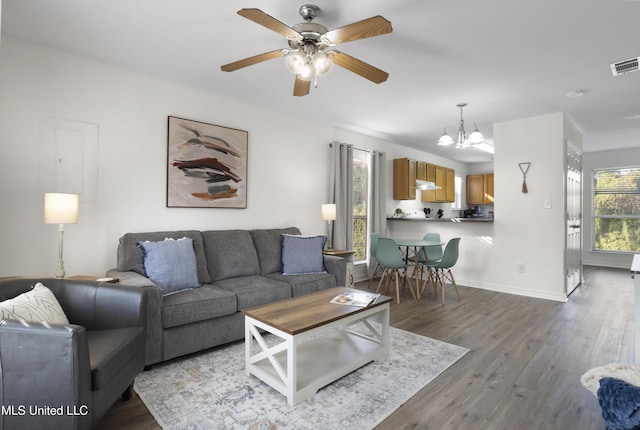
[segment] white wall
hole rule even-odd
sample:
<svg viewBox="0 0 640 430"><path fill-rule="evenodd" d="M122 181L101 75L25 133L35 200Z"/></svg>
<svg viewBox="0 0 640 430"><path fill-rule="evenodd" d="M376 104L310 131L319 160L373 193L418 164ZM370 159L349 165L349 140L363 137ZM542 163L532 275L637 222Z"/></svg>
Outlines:
<svg viewBox="0 0 640 430"><path fill-rule="evenodd" d="M0 53L0 191L2 198L0 233L3 245L3 256L0 260L0 276L21 274L44 275L54 274L57 255L57 225L44 225L42 196L38 195L38 150L40 117L46 116L99 124L98 192L93 203L80 202L78 224L65 226L64 262L67 275L79 274L102 275L115 264L118 237L127 232L169 230L182 228L202 229L258 228L297 225L306 234L322 233L324 228L319 207L326 201L327 189L326 182L328 155L327 143L332 140L333 128L282 116L193 88L121 70L102 64L34 46L8 37L3 37ZM244 130L249 132L248 183L248 209L202 209L166 208L167 118L169 114Z"/></svg>
<svg viewBox="0 0 640 430"><path fill-rule="evenodd" d="M569 138L578 148L582 148L582 137L567 117L562 112L498 124L494 125L494 138L496 143L495 174L496 216L493 259L500 264L493 269L500 271L491 276L498 285L514 286L544 297L563 299L565 295L565 198L564 193L565 173L565 139ZM522 174L519 168L521 162L531 162L527 178L528 193L522 193ZM517 263L525 263L526 273L517 273ZM550 199L552 203L551 210L544 207L544 199Z"/></svg>
<svg viewBox="0 0 640 430"><path fill-rule="evenodd" d="M392 234L397 237L408 238L428 232L439 232L444 242L456 236L461 238L459 263L454 270L457 282L464 285L511 293L562 301L566 300L564 265L565 235L564 230L564 141L568 136L577 147L582 147L582 139L579 133L562 112L536 117L494 124L495 154L493 168L494 173L495 219L494 223L451 223L431 222L421 223L397 221L391 222ZM518 165L523 162L532 162L527 178L528 194L522 194L522 174ZM491 171L487 165L469 166L469 173L484 173ZM543 201L548 198L552 200L552 209L544 209ZM525 273L518 273L518 263L525 263Z"/></svg>
<svg viewBox="0 0 640 430"><path fill-rule="evenodd" d="M79 224L65 226L65 267L68 274L101 275L115 264L118 237L127 232L190 229L256 228L298 225L305 234L322 233L326 224L321 220L320 206L327 199L328 141L344 141L364 149L375 149L387 152L387 214L391 214L396 207L419 210L426 205L419 201L401 202L392 200L392 159L406 156L453 168L463 179L469 172L469 166L403 146L343 130L287 117L187 86L146 76L28 44L8 37L3 37L0 53L0 187L2 198L0 232L4 251L0 263L0 276L54 274L57 251L57 227L43 224L43 201L38 192L38 158L39 126L42 116L99 124L98 188L94 202L81 202ZM564 280L560 275L563 258L562 206L563 114L552 115L495 125L495 168L496 222L479 226L437 223L443 238L463 237L456 275L460 284L561 300ZM166 177L166 127L169 114L249 131L248 209L190 209L165 207ZM520 193L522 179L517 163L531 160L528 196ZM390 236L421 237L423 232L391 222ZM543 198L553 198L554 209L542 210ZM528 272L517 274L516 263L525 262Z"/></svg>
<svg viewBox="0 0 640 430"><path fill-rule="evenodd" d="M583 205L584 209L583 216L582 232L583 236L583 253L582 251L583 264L611 267L625 268L629 270L633 258L633 254L624 254L593 251L593 221L591 217L592 211L592 199L593 172L595 169L608 168L618 168L623 167L638 166L640 162L640 148L587 153L583 154L582 162L583 168Z"/></svg>

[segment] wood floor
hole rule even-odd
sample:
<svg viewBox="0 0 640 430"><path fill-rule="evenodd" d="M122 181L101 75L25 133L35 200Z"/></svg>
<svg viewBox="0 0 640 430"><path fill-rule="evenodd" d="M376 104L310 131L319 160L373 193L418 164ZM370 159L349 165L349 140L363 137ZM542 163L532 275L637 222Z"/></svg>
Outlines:
<svg viewBox="0 0 640 430"><path fill-rule="evenodd" d="M462 301L458 302L452 288L447 289L445 306L441 304L440 297L424 296L420 302L415 302L407 289L401 293L401 304L391 305L391 326L469 348L470 352L407 402L377 427L377 429L483 429L528 430L605 429L596 398L580 384L580 376L592 367L614 362L632 362L634 358L633 282L629 270L586 267L584 283L563 303L460 287ZM130 402L118 401L98 425L97 429L159 429L158 425L135 393ZM358 288L366 289L366 283L359 283Z"/></svg>

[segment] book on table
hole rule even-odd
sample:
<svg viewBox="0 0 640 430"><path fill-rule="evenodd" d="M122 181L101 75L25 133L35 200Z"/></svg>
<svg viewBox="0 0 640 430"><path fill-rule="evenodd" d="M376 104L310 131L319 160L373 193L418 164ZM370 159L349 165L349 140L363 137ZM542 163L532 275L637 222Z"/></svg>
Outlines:
<svg viewBox="0 0 640 430"><path fill-rule="evenodd" d="M375 303L380 296L380 294L375 294L364 292L347 292L336 295L330 302L336 304L356 306L361 307L365 307L370 304Z"/></svg>

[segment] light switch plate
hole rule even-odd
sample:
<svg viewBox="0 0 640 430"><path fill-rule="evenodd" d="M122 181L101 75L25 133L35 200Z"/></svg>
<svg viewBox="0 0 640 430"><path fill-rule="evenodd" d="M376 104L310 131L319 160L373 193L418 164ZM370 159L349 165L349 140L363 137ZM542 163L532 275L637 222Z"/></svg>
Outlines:
<svg viewBox="0 0 640 430"><path fill-rule="evenodd" d="M552 207L552 200L548 198L546 199L544 199L544 208L547 209L551 209Z"/></svg>

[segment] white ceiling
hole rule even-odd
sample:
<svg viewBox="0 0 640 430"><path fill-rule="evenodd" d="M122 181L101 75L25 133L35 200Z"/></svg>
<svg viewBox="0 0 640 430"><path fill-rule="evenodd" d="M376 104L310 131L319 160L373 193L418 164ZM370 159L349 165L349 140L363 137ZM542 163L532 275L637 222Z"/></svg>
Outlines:
<svg viewBox="0 0 640 430"><path fill-rule="evenodd" d="M230 73L220 71L220 66L252 55L287 47L285 38L236 14L240 8L257 8L291 26L302 21L297 11L304 1L278 0L245 1L193 0L2 0L2 34L11 36L147 74L178 81L296 117L301 116L466 162L490 161L490 155L474 149L460 150L435 146L445 125L458 126L459 117L458 102L468 102L464 115L468 133L475 122L490 143L493 123L564 111L584 133L584 152L640 146L640 72L613 77L609 64L640 55L640 0L548 0L526 1L502 0L373 0L361 1L315 0L322 13L314 20L332 29L379 14L392 22L392 34L341 44L338 49L390 73L387 82L377 85L337 66L318 80L318 87L302 98L292 96L294 77L279 58ZM566 92L573 90L585 91L581 98L567 98Z"/></svg>

